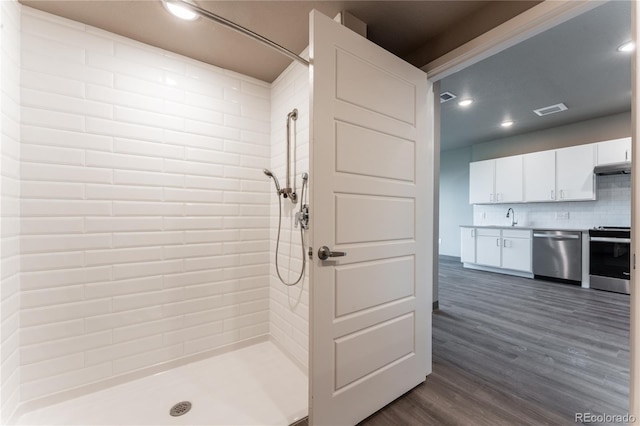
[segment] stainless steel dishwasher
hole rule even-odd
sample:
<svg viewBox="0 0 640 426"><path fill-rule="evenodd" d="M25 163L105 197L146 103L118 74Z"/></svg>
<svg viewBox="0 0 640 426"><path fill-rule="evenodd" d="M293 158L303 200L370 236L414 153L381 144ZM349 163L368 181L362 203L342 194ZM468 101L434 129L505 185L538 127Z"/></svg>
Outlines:
<svg viewBox="0 0 640 426"><path fill-rule="evenodd" d="M534 275L539 276L555 278L566 280L578 281L582 281L582 234L578 231L533 230L533 271Z"/></svg>

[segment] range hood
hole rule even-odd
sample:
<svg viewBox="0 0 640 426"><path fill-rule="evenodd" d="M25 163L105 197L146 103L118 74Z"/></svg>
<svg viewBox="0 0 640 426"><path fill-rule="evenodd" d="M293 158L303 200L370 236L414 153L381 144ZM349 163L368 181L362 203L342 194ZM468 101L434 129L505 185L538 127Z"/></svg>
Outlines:
<svg viewBox="0 0 640 426"><path fill-rule="evenodd" d="M597 175L604 175L627 174L631 173L631 162L622 162L620 163L616 163L600 165L594 168L594 173Z"/></svg>

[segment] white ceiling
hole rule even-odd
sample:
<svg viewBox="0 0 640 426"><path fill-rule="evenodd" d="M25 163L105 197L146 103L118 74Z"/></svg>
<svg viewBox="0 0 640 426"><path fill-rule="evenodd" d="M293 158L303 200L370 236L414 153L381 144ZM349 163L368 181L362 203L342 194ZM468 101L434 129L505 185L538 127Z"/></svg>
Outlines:
<svg viewBox="0 0 640 426"><path fill-rule="evenodd" d="M627 1L612 1L575 18L442 80L441 91L450 91L460 97L441 105L441 150L449 150L523 133L549 128L627 111L631 109L631 59L629 54L620 53L615 49L624 42L631 40L631 3ZM542 117L535 115L532 110L564 102L569 110ZM458 100L467 97L473 98L474 102L470 107L462 108L456 104ZM500 123L507 119L513 120L515 124L507 129L500 127Z"/></svg>

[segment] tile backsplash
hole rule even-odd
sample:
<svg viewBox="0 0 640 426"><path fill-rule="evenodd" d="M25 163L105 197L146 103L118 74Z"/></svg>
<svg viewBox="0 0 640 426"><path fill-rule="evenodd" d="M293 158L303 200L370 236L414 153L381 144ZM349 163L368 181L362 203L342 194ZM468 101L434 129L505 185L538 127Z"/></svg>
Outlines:
<svg viewBox="0 0 640 426"><path fill-rule="evenodd" d="M593 201L542 203L522 203L491 205L474 205L473 220L473 225L510 225L511 219L505 217L509 206L514 209L518 226L544 228L581 229L587 229L596 226L630 226L631 216L631 175L611 175L609 176L598 176L596 180L597 200Z"/></svg>

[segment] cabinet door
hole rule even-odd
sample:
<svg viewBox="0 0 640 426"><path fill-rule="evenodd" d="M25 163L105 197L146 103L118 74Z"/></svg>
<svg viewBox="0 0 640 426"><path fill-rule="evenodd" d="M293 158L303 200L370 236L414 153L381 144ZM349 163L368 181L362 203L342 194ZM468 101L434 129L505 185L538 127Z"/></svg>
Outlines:
<svg viewBox="0 0 640 426"><path fill-rule="evenodd" d="M522 238L504 237L502 241L502 268L527 272L532 272L531 263L532 265L531 238Z"/></svg>
<svg viewBox="0 0 640 426"><path fill-rule="evenodd" d="M524 200L528 202L555 201L556 197L556 155L555 151L543 151L524 155L523 161L524 173Z"/></svg>
<svg viewBox="0 0 640 426"><path fill-rule="evenodd" d="M485 204L494 202L495 161L496 160L488 160L484 161L474 162L470 163L470 174L469 197L470 204Z"/></svg>
<svg viewBox="0 0 640 426"><path fill-rule="evenodd" d="M510 157L500 158L495 160L495 201L499 203L519 202L523 202L523 156L519 155Z"/></svg>
<svg viewBox="0 0 640 426"><path fill-rule="evenodd" d="M476 263L476 245L475 232L476 232L474 228L461 228L461 261L464 263Z"/></svg>
<svg viewBox="0 0 640 426"><path fill-rule="evenodd" d="M484 230L481 232L477 232L476 241L476 263L479 264L489 266L500 267L501 263L501 245L500 230Z"/></svg>
<svg viewBox="0 0 640 426"><path fill-rule="evenodd" d="M591 200L595 199L595 177L593 170L595 163L595 146L592 144L560 149L556 151L556 185L558 193L556 199L561 201L584 200Z"/></svg>
<svg viewBox="0 0 640 426"><path fill-rule="evenodd" d="M622 138L620 139L611 140L597 143L597 165L626 162L631 162L631 138Z"/></svg>

